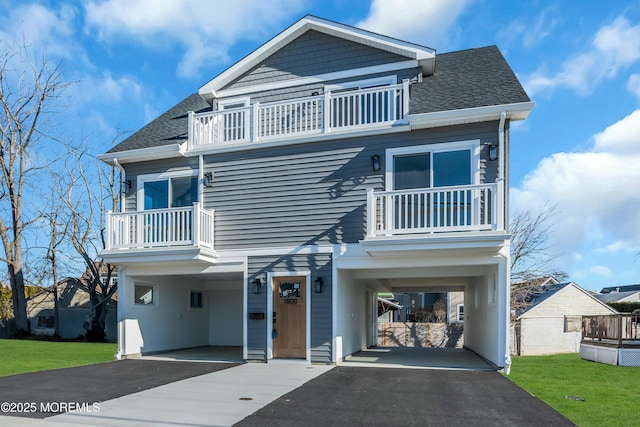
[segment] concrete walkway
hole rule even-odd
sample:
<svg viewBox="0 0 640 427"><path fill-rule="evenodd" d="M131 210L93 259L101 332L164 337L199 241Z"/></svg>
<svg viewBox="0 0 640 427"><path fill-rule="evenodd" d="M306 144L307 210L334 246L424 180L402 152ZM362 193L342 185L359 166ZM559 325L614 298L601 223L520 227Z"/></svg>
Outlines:
<svg viewBox="0 0 640 427"><path fill-rule="evenodd" d="M98 411L67 413L40 420L36 419L16 417L0 417L0 426L47 427L67 425L82 426L170 426L174 425L189 426L229 426L238 422L266 405L334 367L329 365L313 365L294 363L272 363L266 364L248 363L242 365L160 386L152 389L124 396L98 404Z"/></svg>

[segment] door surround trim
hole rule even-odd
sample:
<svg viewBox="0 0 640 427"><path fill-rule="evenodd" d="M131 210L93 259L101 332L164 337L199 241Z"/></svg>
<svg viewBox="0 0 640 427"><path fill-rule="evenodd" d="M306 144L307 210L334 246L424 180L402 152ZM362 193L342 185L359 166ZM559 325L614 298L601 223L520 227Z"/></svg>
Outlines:
<svg viewBox="0 0 640 427"><path fill-rule="evenodd" d="M267 335L267 361L278 360L273 358L273 340L272 336L273 326L272 318L273 312L273 278L278 277L286 277L301 276L305 277L307 298L306 299L306 321L305 342L306 352L305 361L311 362L310 334L311 336L311 297L312 293L311 286L311 272L308 270L294 270L296 271L276 272L267 272L267 282L268 286L265 286L267 295L267 323L266 333Z"/></svg>

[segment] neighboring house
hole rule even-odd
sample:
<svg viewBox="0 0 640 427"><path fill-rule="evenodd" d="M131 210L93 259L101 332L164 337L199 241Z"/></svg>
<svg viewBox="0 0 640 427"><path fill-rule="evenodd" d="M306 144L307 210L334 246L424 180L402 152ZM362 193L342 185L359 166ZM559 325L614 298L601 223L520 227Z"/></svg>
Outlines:
<svg viewBox="0 0 640 427"><path fill-rule="evenodd" d="M56 307L54 298L57 294L58 328L58 336L63 339L75 339L86 334L85 324L90 314L90 307L89 292L77 279L67 278L58 283L55 287L51 286L32 296L27 301L27 312L30 324L31 334L36 335L54 336L56 332L55 323L55 315ZM107 302L108 310L105 326L108 341L117 342L117 302L115 298Z"/></svg>
<svg viewBox="0 0 640 427"><path fill-rule="evenodd" d="M640 285L627 285L629 286L624 286L603 288L599 294L594 294L594 296L604 303L636 303L640 302Z"/></svg>
<svg viewBox="0 0 640 427"><path fill-rule="evenodd" d="M432 49L308 15L283 31L99 158L119 168L124 175L123 212L108 213L104 261L119 265L119 357L197 346L239 346L245 360L266 361L279 358L295 358L329 364L377 343L377 292L464 291L466 346L499 367L509 360L508 338L509 308L508 160L511 121L526 119L533 105L496 46L439 54Z"/></svg>
<svg viewBox="0 0 640 427"><path fill-rule="evenodd" d="M529 305L516 312L516 320L512 330L512 353L518 355L535 355L579 352L582 335L582 316L603 315L609 315L617 313L615 309L602 302L573 282L563 283L548 282L540 288L539 292L532 298Z"/></svg>
<svg viewBox="0 0 640 427"><path fill-rule="evenodd" d="M464 319L464 291L458 291L456 292L442 292L400 293L394 294L394 299L404 307L396 312L395 321L408 322L416 315L421 316L422 313L435 314L436 309L434 304L439 301L445 304L446 310L444 314L446 316L445 323L462 323ZM435 321L432 316L430 321Z"/></svg>

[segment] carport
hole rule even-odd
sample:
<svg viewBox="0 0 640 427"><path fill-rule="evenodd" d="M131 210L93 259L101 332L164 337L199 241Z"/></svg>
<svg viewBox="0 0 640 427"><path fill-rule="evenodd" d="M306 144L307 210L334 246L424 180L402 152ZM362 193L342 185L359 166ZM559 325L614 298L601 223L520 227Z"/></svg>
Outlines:
<svg viewBox="0 0 640 427"><path fill-rule="evenodd" d="M337 263L336 318L335 322L336 348L336 359L338 363L359 357L358 353L365 350L370 352L377 344L377 294L383 292L406 293L464 291L465 310L464 319L465 348L481 360L486 360L493 369L505 367L507 353L508 293L507 268L508 256L502 256L503 248L490 247L461 250L437 250L372 252L360 257L342 256ZM442 352L438 358L455 358L456 352ZM428 354L419 352L412 356L414 366L419 358ZM382 357L396 354L393 350L388 350ZM364 352L359 355L371 355Z"/></svg>

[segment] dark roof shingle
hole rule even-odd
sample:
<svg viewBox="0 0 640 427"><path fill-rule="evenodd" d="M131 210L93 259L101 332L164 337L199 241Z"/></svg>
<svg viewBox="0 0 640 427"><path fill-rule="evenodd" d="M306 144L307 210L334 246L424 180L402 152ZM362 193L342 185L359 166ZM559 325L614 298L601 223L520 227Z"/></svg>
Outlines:
<svg viewBox="0 0 640 427"><path fill-rule="evenodd" d="M428 113L486 106L501 105L531 101L496 45L481 48L471 49L442 54L438 54L436 58L436 69L434 75L426 76L422 82L412 85L410 107L411 114Z"/></svg>
<svg viewBox="0 0 640 427"><path fill-rule="evenodd" d="M188 117L188 111L200 112L211 110L211 106L198 94L192 94L127 138L107 152L111 153L168 145L182 142L187 139Z"/></svg>

